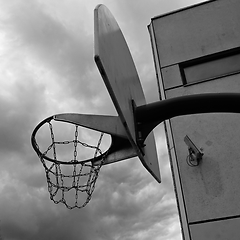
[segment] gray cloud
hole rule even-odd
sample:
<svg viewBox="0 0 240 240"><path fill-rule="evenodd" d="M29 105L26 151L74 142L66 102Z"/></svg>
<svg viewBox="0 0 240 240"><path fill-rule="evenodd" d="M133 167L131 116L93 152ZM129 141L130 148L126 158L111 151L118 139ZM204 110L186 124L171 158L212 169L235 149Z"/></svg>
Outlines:
<svg viewBox="0 0 240 240"><path fill-rule="evenodd" d="M29 140L29 136L30 130L33 126L33 122L35 122L37 112L44 107L45 103L43 99L41 93L44 91L43 86L39 85L32 84L30 79L25 75L23 78L16 82L11 90L11 95L10 100L2 97L0 99L1 102L0 109L2 113L1 115L0 130L0 143L1 141L0 150L3 151L19 151L23 150L25 143Z"/></svg>
<svg viewBox="0 0 240 240"><path fill-rule="evenodd" d="M63 90L61 91L62 97L71 97L80 101L85 99L89 100L96 97L96 95L100 95L104 88L101 79L98 81L95 80L98 79L97 69L93 60L93 35L88 35L80 23L78 29L70 29L65 26L64 22L60 19L48 14L43 6L36 1L27 2L23 1L11 8L11 15L5 22L5 28L7 28L8 34L11 35L18 36L16 41L19 47L28 49L28 54L39 60L38 63L53 71L58 76L58 83ZM91 101L89 101L89 105L91 106Z"/></svg>
<svg viewBox="0 0 240 240"><path fill-rule="evenodd" d="M59 239L122 239L126 240L145 239L156 239L173 240L180 239L180 230L167 153L163 135L164 131L162 127L155 129L162 177L162 183L158 184L144 168L138 158L113 164L102 168L91 202L83 209L66 210L62 204L56 205L50 202L44 170L38 158L31 148L30 141L31 132L38 122L44 118L59 111L78 111L84 108L88 113L111 114L115 113L111 100L106 90L93 60L93 35L89 29L93 29L93 11L90 19L86 6L91 1L39 1L8 0L10 1L1 1L2 5L1 11L4 17L0 19L0 31L4 34L0 63L0 109L1 113L0 122L0 226L3 239L25 240L30 239L42 240ZM122 28L134 57L148 100L155 102L158 98L154 68L150 43L146 25L150 22L150 18L167 10L178 7L183 2L177 1L164 3L152 0L148 1L105 1L113 13Z"/></svg>

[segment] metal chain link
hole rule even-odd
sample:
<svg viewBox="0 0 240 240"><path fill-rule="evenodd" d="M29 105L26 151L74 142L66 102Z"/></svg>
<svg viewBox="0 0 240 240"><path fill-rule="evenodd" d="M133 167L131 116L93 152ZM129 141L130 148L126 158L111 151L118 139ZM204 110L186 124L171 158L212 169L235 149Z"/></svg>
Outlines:
<svg viewBox="0 0 240 240"><path fill-rule="evenodd" d="M93 162L82 162L77 160L78 153L77 148L79 144L84 147L95 149L94 157L93 159L102 154L100 147L103 137L104 133L101 133L100 137L96 146L89 145L83 142L78 139L78 127L76 124L75 128L74 139L69 141L55 141L55 140L52 122L48 122L49 126L51 139L51 143L43 153L38 155L44 167L48 186L48 190L50 194L50 198L55 204L62 203L69 209L78 208L82 208L86 206L90 201L95 188L96 181L99 175L100 170L103 164L105 159L103 154L102 160L101 160L99 165L94 166ZM56 145L67 145L69 144L73 144L74 151L73 152L73 158L68 161L72 164L67 167L72 167L72 174L63 174L61 167L63 165L57 158ZM73 188L75 192L75 199L74 204L70 204L66 201L65 196ZM52 149L53 156L53 162L48 166L45 157ZM86 198L83 204L79 204L79 192L86 193ZM66 179L72 179L72 184L69 186L65 185L66 183ZM88 177L86 182L80 184L81 177ZM60 192L61 198L56 200L59 190ZM40 149L36 141L35 141L37 148ZM87 170L86 173L82 170Z"/></svg>

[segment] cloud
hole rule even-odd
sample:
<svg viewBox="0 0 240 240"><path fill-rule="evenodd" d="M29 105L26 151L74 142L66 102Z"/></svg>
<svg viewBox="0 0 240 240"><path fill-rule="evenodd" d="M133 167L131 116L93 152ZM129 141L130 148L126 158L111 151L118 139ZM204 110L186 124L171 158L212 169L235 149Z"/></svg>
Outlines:
<svg viewBox="0 0 240 240"><path fill-rule="evenodd" d="M50 83L45 83L49 85L54 81L60 88L53 90L55 96L58 94L59 104L65 99L72 100L75 106L80 102L80 107L83 106L83 103L93 107L101 105L100 99L102 95L102 91L106 91L97 71L93 58L93 35L89 35L79 22L77 30L75 26L69 26L68 22L63 17L53 13L46 8L46 6L36 1L27 2L23 1L18 1L9 7L9 17L4 20L4 29L9 38L14 39L15 49L19 48L26 53L31 60L31 64L35 61L32 71L44 74L48 73Z"/></svg>
<svg viewBox="0 0 240 240"><path fill-rule="evenodd" d="M21 80L19 76L18 80L9 86L5 83L1 84L2 90L2 95L0 95L0 100L1 102L0 109L2 113L1 115L0 130L0 142L1 140L0 150L5 151L18 151L23 149L25 143L28 139L29 129L33 127L33 122L36 117L36 112L40 110L45 104L44 100L41 96L41 92L44 90L43 86L36 84L32 84L31 80L31 76L29 76L20 71L15 72L10 74L20 74ZM9 69L4 69L7 71ZM5 95L5 91L7 92Z"/></svg>
<svg viewBox="0 0 240 240"><path fill-rule="evenodd" d="M30 144L30 139L32 131L38 122L55 113L70 112L109 114L117 114L111 100L93 60L94 51L93 46L93 10L98 1L74 0L34 0L28 1L16 0L0 1L2 5L0 11L0 109L1 113L0 124L0 233L4 239L24 240L31 239L108 239L122 239L126 240L145 239L177 240L181 239L179 222L168 157L163 126L159 126L155 130L156 139L162 178L162 183L158 184L142 165L138 158L128 160L105 166L101 170L91 202L83 209L66 210L63 204L54 205L50 200L43 166L34 152ZM158 96L154 65L147 26L150 22L151 17L187 4L194 1L147 1L117 1L103 0L113 13L122 29L134 58L145 93L148 101L158 101ZM68 136L64 129L59 127L61 136ZM95 136L80 133L91 141Z"/></svg>

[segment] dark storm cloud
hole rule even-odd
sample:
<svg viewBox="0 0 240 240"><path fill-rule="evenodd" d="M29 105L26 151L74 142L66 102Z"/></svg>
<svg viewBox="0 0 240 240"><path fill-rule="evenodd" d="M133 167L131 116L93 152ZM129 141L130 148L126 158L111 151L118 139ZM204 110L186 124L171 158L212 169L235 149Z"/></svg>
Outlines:
<svg viewBox="0 0 240 240"><path fill-rule="evenodd" d="M1 190L0 209L2 236L5 239L27 240L34 239L39 240L48 239L59 239L61 240L66 239L73 240L77 237L81 239L97 239L94 224L95 218L94 214L84 209L80 211L76 209L72 211L66 210L63 205L54 205L50 200L45 188L36 188L36 186L32 187L30 184L26 184L17 179L9 175L4 178L1 177L1 182L6 181L3 188Z"/></svg>
<svg viewBox="0 0 240 240"><path fill-rule="evenodd" d="M79 4L88 5L90 1L71 0L65 1L10 0L3 3L6 15L0 26L7 40L6 53L0 60L7 66L2 68L0 81L6 78L0 90L0 109L1 113L0 130L0 189L1 193L0 204L1 233L4 239L24 240L77 239L91 240L114 239L134 240L139 239L155 239L174 240L179 239L179 229L175 199L172 185L166 148L162 148L162 141L163 129L157 130L157 138L162 178L162 184L156 183L152 176L146 171L138 158L106 166L101 171L91 202L83 209L66 210L63 204L56 205L50 201L43 167L30 145L31 132L38 122L44 118L63 109L78 109L76 105L81 105L90 113L96 111L100 114L114 112L114 108L93 60L93 31L93 26L93 8L91 14L92 22L86 21L85 17L79 18L78 14L84 16L89 14L85 8L78 12ZM126 37L135 60L147 97L152 101L158 100L154 66L153 62L149 36L146 26L150 22L150 18L171 8L174 3L178 8L178 1L171 2L167 1L165 5L158 1L111 1L105 1L114 14ZM8 59L7 64L3 59ZM173 230L173 225L178 230ZM74 22L75 17L78 21Z"/></svg>
<svg viewBox="0 0 240 240"><path fill-rule="evenodd" d="M164 197L167 193L165 187L156 183L148 173L144 170L142 165L137 158L117 164L115 168L111 167L102 170L102 171L97 184L97 188L94 194L91 204L97 216L103 220L99 222L103 228L110 226L109 234L111 234L113 239L120 235L124 239L149 239L135 236L136 232L148 232L151 237L158 228L164 235L168 235L168 229L162 226L167 225L168 219L176 216L177 212L174 201L167 203Z"/></svg>
<svg viewBox="0 0 240 240"><path fill-rule="evenodd" d="M1 203L1 218L4 220L1 227L4 229L3 234L6 239L23 239L28 240L33 239L61 239L59 240L68 239L73 240L78 236L79 238L90 239L92 234L89 230L88 223L89 219L83 217L83 215L72 214L72 215L65 211L57 210L51 207L50 200L48 200L40 194L32 192L27 187L17 190L7 186L3 192L4 196ZM26 190L24 195L20 190Z"/></svg>

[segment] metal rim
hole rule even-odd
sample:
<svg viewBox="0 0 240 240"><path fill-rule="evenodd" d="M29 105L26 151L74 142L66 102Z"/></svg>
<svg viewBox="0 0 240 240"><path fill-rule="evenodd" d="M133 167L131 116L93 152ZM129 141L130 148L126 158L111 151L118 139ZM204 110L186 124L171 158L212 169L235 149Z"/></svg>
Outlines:
<svg viewBox="0 0 240 240"><path fill-rule="evenodd" d="M95 162L100 160L104 158L106 155L108 151L108 150L103 153L100 155L96 157L87 159L82 161L72 161L66 162L58 160L56 160L45 155L41 152L37 146L38 146L36 139L36 135L38 131L43 125L52 121L55 117L55 115L54 115L45 119L38 124L33 131L31 137L31 143L33 148L39 157L54 163L61 164L69 165L78 164L82 164L88 162L92 162L92 164Z"/></svg>

